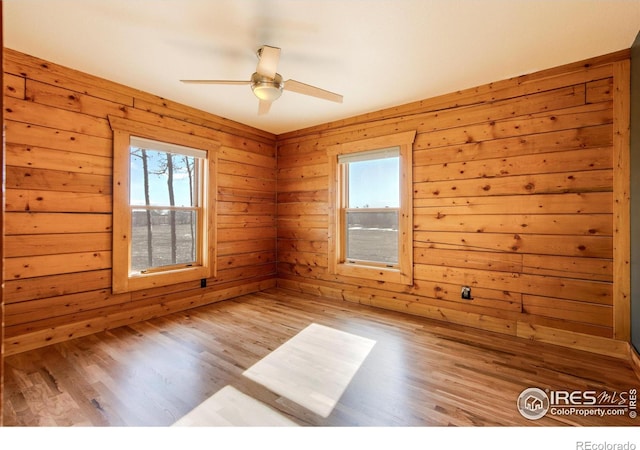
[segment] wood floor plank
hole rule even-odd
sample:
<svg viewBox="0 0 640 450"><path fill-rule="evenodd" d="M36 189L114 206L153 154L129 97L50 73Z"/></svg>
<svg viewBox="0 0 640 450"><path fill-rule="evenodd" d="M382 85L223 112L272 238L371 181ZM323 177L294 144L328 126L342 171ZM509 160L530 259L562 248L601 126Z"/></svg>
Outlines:
<svg viewBox="0 0 640 450"><path fill-rule="evenodd" d="M638 418L606 416L549 415L534 421L523 418L515 407L520 392L529 387L553 390L589 390L619 392L640 387L631 365L623 360L407 315L276 288L6 357L4 423L8 426L170 426L227 385L301 426L543 426L566 425L595 426L638 426ZM325 418L273 392L241 374L311 324L315 323L377 341L329 416Z"/></svg>

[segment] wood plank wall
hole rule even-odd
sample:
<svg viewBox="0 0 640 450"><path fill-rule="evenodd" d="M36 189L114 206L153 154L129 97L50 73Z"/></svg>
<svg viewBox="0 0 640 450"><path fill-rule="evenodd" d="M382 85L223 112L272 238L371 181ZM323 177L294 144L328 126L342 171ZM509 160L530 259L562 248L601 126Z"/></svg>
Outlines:
<svg viewBox="0 0 640 450"><path fill-rule="evenodd" d="M276 186L276 136L132 89L5 48L4 89L6 132L6 242L5 333L6 355L105 329L275 286L276 266L275 190ZM111 294L112 152L112 132L106 119L109 114L213 139L223 144L219 154L218 183L217 276L209 280L207 288L200 288L200 281L118 295Z"/></svg>
<svg viewBox="0 0 640 450"><path fill-rule="evenodd" d="M628 50L565 66L282 135L276 136L132 89L5 48L4 101L7 140L5 338L7 355L128 323L274 286L310 292L519 336L573 346L616 356L627 355L628 283L625 225L624 160L624 102L619 101L628 69ZM196 282L122 295L111 294L111 131L105 117L111 114L221 141L218 202L218 273L203 290ZM414 285L409 287L335 276L327 273L327 146L409 130L418 130L414 151ZM473 301L460 299L460 286L472 286Z"/></svg>
<svg viewBox="0 0 640 450"><path fill-rule="evenodd" d="M628 324L624 266L616 273L616 264L629 266L623 248L629 236L614 234L614 224L624 222L624 193L614 191L614 178L623 184L617 157L628 152L614 137L614 123L624 123L624 102L614 96L616 81L622 86L630 52L621 52L308 129L278 136L278 286L315 293L529 338L569 345L622 357L628 354L623 329L617 341L615 323ZM409 130L418 130L413 154L414 208L414 286L408 287L330 275L327 270L327 146ZM462 285L472 286L473 301L460 299Z"/></svg>

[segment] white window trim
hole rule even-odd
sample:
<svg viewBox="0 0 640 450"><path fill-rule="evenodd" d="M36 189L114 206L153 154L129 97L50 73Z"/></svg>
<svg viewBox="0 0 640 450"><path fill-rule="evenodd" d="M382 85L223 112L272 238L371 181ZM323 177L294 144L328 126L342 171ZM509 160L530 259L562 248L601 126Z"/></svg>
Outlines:
<svg viewBox="0 0 640 450"><path fill-rule="evenodd" d="M216 141L198 137L156 126L109 115L110 124L114 134L113 139L114 160L113 171L113 213L112 290L115 294L175 284L209 278L215 276L216 244L216 214L215 210L217 153L220 144ZM190 267L169 267L165 270L152 270L145 273L129 274L131 251L130 232L131 228L130 187L130 145L132 137L164 142L175 145L202 150L206 152L207 173L204 180L203 218L202 231L202 264Z"/></svg>
<svg viewBox="0 0 640 450"><path fill-rule="evenodd" d="M331 274L409 285L413 285L413 200L412 177L412 148L416 132L410 131L329 146L327 150L329 162L329 207L328 252L328 269ZM392 147L399 147L400 159L399 256L398 268L387 268L380 264L350 263L345 262L344 235L341 210L344 206L344 196L342 182L344 175L342 171L344 166L340 162L358 157L349 155L360 153L379 152Z"/></svg>

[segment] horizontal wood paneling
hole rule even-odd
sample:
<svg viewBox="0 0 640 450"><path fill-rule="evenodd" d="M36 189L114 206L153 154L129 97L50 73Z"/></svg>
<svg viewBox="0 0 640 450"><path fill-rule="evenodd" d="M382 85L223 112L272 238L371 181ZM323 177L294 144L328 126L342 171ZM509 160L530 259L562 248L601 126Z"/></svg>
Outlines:
<svg viewBox="0 0 640 450"><path fill-rule="evenodd" d="M6 185L7 189L41 190L48 191L57 191L79 193L88 193L111 194L112 186L112 180L110 176L86 174L53 170L24 168L7 165L6 170Z"/></svg>
<svg viewBox="0 0 640 450"><path fill-rule="evenodd" d="M612 236L613 232L610 215L604 214L546 214L543 221L539 220L541 216L534 214L445 214L440 213L434 214L427 214L420 210L416 210L416 219L413 226L416 231L427 230L434 232L446 232L453 229L461 233L499 233L552 235Z"/></svg>
<svg viewBox="0 0 640 450"><path fill-rule="evenodd" d="M110 288L111 286L111 269L107 269L88 272L78 272L67 274L61 274L30 279L7 279L5 283L5 302L11 303L41 299L51 298L79 292L100 290Z"/></svg>
<svg viewBox="0 0 640 450"><path fill-rule="evenodd" d="M59 109L54 107L25 100L16 99L11 97L6 97L5 102L5 120L9 120L24 123L29 123L49 128L58 129L71 132L109 139L112 133L107 118L99 118L76 112Z"/></svg>
<svg viewBox="0 0 640 450"><path fill-rule="evenodd" d="M5 73L3 79L3 85L4 95L8 96L22 99L25 95L25 89L26 81L24 77L9 74Z"/></svg>
<svg viewBox="0 0 640 450"><path fill-rule="evenodd" d="M600 258L610 256L612 249L612 239L608 237L574 236L570 241L566 236L548 235L530 235L508 234L437 232L421 231L414 233L414 246L425 247L463 249L471 251L494 251L541 254L569 256L592 257Z"/></svg>
<svg viewBox="0 0 640 450"><path fill-rule="evenodd" d="M88 193L34 190L22 189L7 189L5 196L5 206L7 211L22 212L51 212L74 213L110 213L112 209L112 196L99 193Z"/></svg>
<svg viewBox="0 0 640 450"><path fill-rule="evenodd" d="M417 171L422 166L439 164L448 166L463 163L467 163L489 159L500 161L506 157L512 158L520 156L543 154L576 150L580 149L610 147L613 141L612 135L613 131L611 124L606 125L572 129L546 133L476 142L430 149L414 149L414 164Z"/></svg>
<svg viewBox="0 0 640 450"><path fill-rule="evenodd" d="M552 329L593 336L582 341L602 350L602 339L614 338L614 174L614 65L629 56L621 53L463 91L278 136L278 266L279 286L498 331L549 341ZM416 129L413 158L414 286L402 286L333 275L327 272L328 184L326 149L332 145ZM472 286L472 300L462 300L459 294L463 285ZM567 343L565 333L558 343Z"/></svg>
<svg viewBox="0 0 640 450"><path fill-rule="evenodd" d="M112 225L111 217L107 214L75 213L15 212L6 213L5 235L24 235L43 234L66 233L78 233L85 232L92 233L107 232L111 231Z"/></svg>
<svg viewBox="0 0 640 450"><path fill-rule="evenodd" d="M111 251L111 233L69 233L26 235L6 236L5 241L5 257L10 258L23 257L27 257L39 255L58 255L83 251Z"/></svg>
<svg viewBox="0 0 640 450"><path fill-rule="evenodd" d="M428 182L482 178L489 178L551 173L561 173L612 168L612 148L594 148L568 151L489 159L428 165L414 168L414 182Z"/></svg>
<svg viewBox="0 0 640 450"><path fill-rule="evenodd" d="M448 198L433 197L414 200L414 207L423 208L427 211L438 214L501 214L505 213L522 214L536 214L540 215L555 214L611 214L613 207L613 197L611 192L586 192L580 193L534 195L486 196L482 197Z"/></svg>
<svg viewBox="0 0 640 450"><path fill-rule="evenodd" d="M5 123L6 130L6 134L12 136L12 141L7 143L9 146L16 145L32 146L69 152L74 155L92 155L105 157L111 159L113 151L112 146L112 142L110 138L103 138L51 128L39 126L29 123L24 123L7 120Z"/></svg>
<svg viewBox="0 0 640 450"><path fill-rule="evenodd" d="M60 171L99 175L110 176L112 172L112 162L110 157L81 154L75 152L55 150L39 147L23 145L11 144L6 147L7 154L10 155L12 163L14 167L26 168L47 169Z"/></svg>
<svg viewBox="0 0 640 450"><path fill-rule="evenodd" d="M275 136L152 95L10 50L5 48L4 89L7 148L6 175L6 277L7 321L6 336L10 353L125 324L272 286L276 275L276 179ZM111 294L112 196L112 132L107 119L108 114L221 142L217 172L219 231L217 235L217 273L207 281L207 287L201 288L200 283L183 283L163 288L118 295Z"/></svg>
<svg viewBox="0 0 640 450"><path fill-rule="evenodd" d="M75 252L56 255L32 256L25 256L5 259L5 277L7 280L32 278L50 275L80 272L104 269L111 267L111 252L87 251L83 252Z"/></svg>

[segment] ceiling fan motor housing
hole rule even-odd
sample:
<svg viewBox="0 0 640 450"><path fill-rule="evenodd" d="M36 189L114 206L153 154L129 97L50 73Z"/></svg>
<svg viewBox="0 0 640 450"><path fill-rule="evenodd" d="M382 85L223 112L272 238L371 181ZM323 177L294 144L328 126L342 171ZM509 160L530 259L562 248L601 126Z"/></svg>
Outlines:
<svg viewBox="0 0 640 450"><path fill-rule="evenodd" d="M284 87L284 83L281 75L276 73L274 78L267 77L254 72L251 77L251 87L254 94L260 100L271 102L277 99L281 96Z"/></svg>

